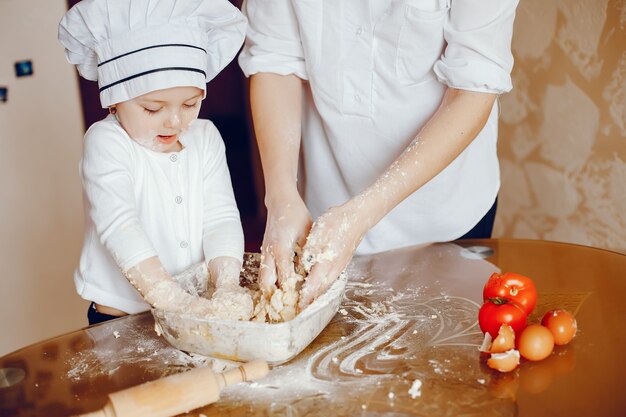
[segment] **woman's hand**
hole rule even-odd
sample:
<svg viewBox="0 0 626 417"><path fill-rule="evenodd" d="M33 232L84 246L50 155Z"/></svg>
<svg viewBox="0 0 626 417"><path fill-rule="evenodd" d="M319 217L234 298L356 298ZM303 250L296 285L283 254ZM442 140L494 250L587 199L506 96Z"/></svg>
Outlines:
<svg viewBox="0 0 626 417"><path fill-rule="evenodd" d="M268 205L268 213L264 238L261 250L261 266L259 276L261 290L272 293L276 285L281 283L295 272L294 258L298 249L303 247L312 224L312 218L302 199L298 196Z"/></svg>
<svg viewBox="0 0 626 417"><path fill-rule="evenodd" d="M299 309L302 310L316 298L329 288L347 266L363 237L369 228L368 222L363 221L369 211L363 204L358 207L352 200L342 206L330 208L315 221L308 236L303 252L301 260L305 270L309 272L300 292Z"/></svg>

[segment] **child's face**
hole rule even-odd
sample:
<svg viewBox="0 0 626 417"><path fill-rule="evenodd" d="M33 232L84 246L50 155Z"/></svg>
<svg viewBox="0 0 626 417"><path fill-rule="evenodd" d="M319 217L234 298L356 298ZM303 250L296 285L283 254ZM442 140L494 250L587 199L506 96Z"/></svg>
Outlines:
<svg viewBox="0 0 626 417"><path fill-rule="evenodd" d="M198 116L203 95L203 91L196 87L176 87L172 88L154 91L116 105L118 120L131 138L141 145L158 152L172 152L181 150L182 146L179 141L179 137Z"/></svg>

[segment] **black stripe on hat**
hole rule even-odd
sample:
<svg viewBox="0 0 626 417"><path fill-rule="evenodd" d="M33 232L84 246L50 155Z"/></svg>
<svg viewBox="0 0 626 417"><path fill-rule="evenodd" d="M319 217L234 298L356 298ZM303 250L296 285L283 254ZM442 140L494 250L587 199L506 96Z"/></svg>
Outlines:
<svg viewBox="0 0 626 417"><path fill-rule="evenodd" d="M149 74L164 71L170 71L174 70L195 72L203 74L206 79L206 75L205 71L196 68L184 67L163 67L165 68L160 68L147 71L130 76L107 85L100 88L99 91L101 92L107 89L124 82Z"/></svg>
<svg viewBox="0 0 626 417"><path fill-rule="evenodd" d="M186 44L162 44L160 45L154 45L142 48L132 51L123 54L109 59L105 61L98 64L97 66L99 67L113 61L126 56L139 52L150 49L164 47L185 47L197 49L203 51L206 55L207 51L200 47L194 45Z"/></svg>

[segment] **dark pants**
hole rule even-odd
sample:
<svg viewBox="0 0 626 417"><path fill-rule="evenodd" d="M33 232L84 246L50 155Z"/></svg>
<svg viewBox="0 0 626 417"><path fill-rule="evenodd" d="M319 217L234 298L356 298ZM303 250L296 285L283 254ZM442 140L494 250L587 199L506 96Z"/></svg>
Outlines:
<svg viewBox="0 0 626 417"><path fill-rule="evenodd" d="M101 313L96 310L95 303L92 302L89 306L87 316L89 325L93 325L118 318L120 317L116 316Z"/></svg>
<svg viewBox="0 0 626 417"><path fill-rule="evenodd" d="M485 215L474 228L458 239L472 239L491 238L496 212L497 206L497 197L495 201L489 211Z"/></svg>

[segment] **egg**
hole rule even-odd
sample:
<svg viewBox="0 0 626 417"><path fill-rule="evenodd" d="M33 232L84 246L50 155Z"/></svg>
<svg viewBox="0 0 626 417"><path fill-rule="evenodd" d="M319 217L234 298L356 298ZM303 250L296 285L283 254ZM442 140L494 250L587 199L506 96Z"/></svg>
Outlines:
<svg viewBox="0 0 626 417"><path fill-rule="evenodd" d="M564 310L558 309L547 312L542 319L541 324L550 330L554 338L555 345L564 345L570 342L575 335L577 330L577 322L573 315Z"/></svg>
<svg viewBox="0 0 626 417"><path fill-rule="evenodd" d="M494 353L500 353L505 352L514 348L515 346L515 334L511 326L506 324L502 324L499 330L498 335L493 341L490 348L489 352Z"/></svg>
<svg viewBox="0 0 626 417"><path fill-rule="evenodd" d="M516 349L512 349L502 353L492 353L490 358L487 361L487 365L491 368L497 370L501 372L509 372L515 369L519 364L520 358L520 354Z"/></svg>
<svg viewBox="0 0 626 417"><path fill-rule="evenodd" d="M554 347L554 338L551 331L547 328L539 324L533 324L528 326L521 332L518 343L518 348L521 355L526 359L533 361L538 361L544 359L550 355Z"/></svg>

